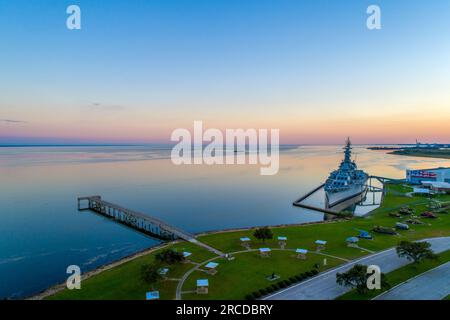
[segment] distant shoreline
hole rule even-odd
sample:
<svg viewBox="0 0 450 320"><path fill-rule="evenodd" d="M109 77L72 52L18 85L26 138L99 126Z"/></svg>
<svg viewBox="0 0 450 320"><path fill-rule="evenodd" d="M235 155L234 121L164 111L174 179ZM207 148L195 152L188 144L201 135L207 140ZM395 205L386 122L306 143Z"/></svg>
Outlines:
<svg viewBox="0 0 450 320"><path fill-rule="evenodd" d="M169 144L0 144L0 148L13 148L15 147L19 148L30 147L164 147L168 148L173 146Z"/></svg>
<svg viewBox="0 0 450 320"><path fill-rule="evenodd" d="M387 147L382 146L378 147L368 147L367 150L380 151L391 151L387 154L402 155L406 156L423 157L431 158L446 159L450 159L450 148L436 149L438 148L429 148L397 147Z"/></svg>
<svg viewBox="0 0 450 320"><path fill-rule="evenodd" d="M5 144L0 143L0 148L17 148L40 147L154 147L171 148L176 144L164 143L124 143L120 144L108 143L91 144L87 143L85 144L81 143L73 144L57 144L45 143L29 144L23 143L25 144L3 143ZM401 149L405 146L413 146L413 144L389 144L387 145L397 146L399 147L383 147L387 144L368 143L366 144L362 143L360 144L352 144L355 146L371 146L367 148L370 150L386 150L391 148L394 149ZM279 147L299 147L322 146L342 146L338 143L324 144L319 143L317 144L307 144L303 143L299 144L285 143L280 143Z"/></svg>
<svg viewBox="0 0 450 320"><path fill-rule="evenodd" d="M390 154L401 155L419 157L435 158L446 159L450 159L450 149L442 150L429 150L425 151L421 150L410 150L400 149L402 150L396 150L388 153Z"/></svg>

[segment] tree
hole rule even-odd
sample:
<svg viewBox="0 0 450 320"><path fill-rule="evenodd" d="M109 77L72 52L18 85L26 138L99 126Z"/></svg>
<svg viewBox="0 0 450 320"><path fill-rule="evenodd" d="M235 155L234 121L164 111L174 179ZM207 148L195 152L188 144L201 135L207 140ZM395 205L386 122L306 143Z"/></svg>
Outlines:
<svg viewBox="0 0 450 320"><path fill-rule="evenodd" d="M170 250L165 250L157 254L155 257L158 261L169 264L174 264L183 261L185 258L183 254L183 253L175 251L176 250L168 249Z"/></svg>
<svg viewBox="0 0 450 320"><path fill-rule="evenodd" d="M256 238L265 242L266 239L271 239L273 238L273 234L271 230L267 227L263 227L255 230L253 234L255 238Z"/></svg>
<svg viewBox="0 0 450 320"><path fill-rule="evenodd" d="M148 284L154 284L162 278L162 277L159 273L159 266L156 264L146 264L141 267L141 276L142 280Z"/></svg>
<svg viewBox="0 0 450 320"><path fill-rule="evenodd" d="M352 288L356 288L357 292L361 294L366 294L369 290L367 285L367 281L370 275L367 272L367 266L358 264L356 264L350 269L346 272L342 273L336 273L336 282L340 285L347 286ZM387 283L385 275L381 272L380 278L380 282L381 288L388 288L389 284Z"/></svg>
<svg viewBox="0 0 450 320"><path fill-rule="evenodd" d="M426 259L434 260L437 259L437 255L431 250L431 244L427 242L419 242L401 241L398 245L396 249L397 253L399 257L405 257L407 260L412 261L417 264Z"/></svg>

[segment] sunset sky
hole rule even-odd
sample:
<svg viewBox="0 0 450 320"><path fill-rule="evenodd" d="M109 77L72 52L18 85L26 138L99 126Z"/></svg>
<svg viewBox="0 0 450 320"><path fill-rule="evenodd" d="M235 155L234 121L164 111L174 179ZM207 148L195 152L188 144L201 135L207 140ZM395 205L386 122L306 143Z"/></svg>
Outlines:
<svg viewBox="0 0 450 320"><path fill-rule="evenodd" d="M178 127L192 129L194 120L202 120L206 128L280 128L281 143L339 144L349 135L355 143L412 143L417 138L424 142L450 142L450 0L416 1L407 0L383 1L348 0L334 1L310 0L208 0L58 1L0 0L0 144L21 143L168 143L171 132ZM66 25L66 7L71 4L80 5L82 14L82 30L67 30ZM366 9L371 4L379 4L382 14L382 29L370 31L366 26Z"/></svg>

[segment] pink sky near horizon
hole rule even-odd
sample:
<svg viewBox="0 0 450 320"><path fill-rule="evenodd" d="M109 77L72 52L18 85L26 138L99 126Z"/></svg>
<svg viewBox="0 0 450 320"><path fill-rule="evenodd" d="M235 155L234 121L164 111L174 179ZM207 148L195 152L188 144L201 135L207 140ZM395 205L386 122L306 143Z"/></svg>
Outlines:
<svg viewBox="0 0 450 320"><path fill-rule="evenodd" d="M367 6L360 1L282 1L278 3L254 0L244 2L222 1L190 3L183 1L139 1L139 5L128 1L99 2L83 0L83 29L69 31L64 23L67 17L65 5L51 2L6 2L2 5L0 27L5 45L0 52L0 91L0 144L57 142L66 143L168 143L173 130L180 128L193 129L194 120L202 120L205 128L230 129L279 129L281 144L342 144L348 135L357 144L377 143L381 144L425 142L450 143L450 1L410 1L407 6L400 1L381 0L383 28L369 31L366 24ZM38 9L40 23L35 23Z"/></svg>
<svg viewBox="0 0 450 320"><path fill-rule="evenodd" d="M31 116L21 122L0 121L0 143L5 143L17 141L38 143L43 142L60 141L64 143L169 143L172 131L178 128L185 128L193 132L193 120L203 120L204 130L209 128L226 129L264 129L280 129L280 144L339 144L349 135L354 143L365 144L414 143L416 139L422 142L450 143L449 115L444 111L427 115L413 114L377 114L348 116L328 115L308 115L302 118L301 113L286 116L278 115L259 116L251 118L247 115L234 120L230 115L217 119L209 114L204 120L193 115L187 115L175 117L159 114L151 115L141 111L139 115L123 110L104 115L102 111L70 116L47 115Z"/></svg>

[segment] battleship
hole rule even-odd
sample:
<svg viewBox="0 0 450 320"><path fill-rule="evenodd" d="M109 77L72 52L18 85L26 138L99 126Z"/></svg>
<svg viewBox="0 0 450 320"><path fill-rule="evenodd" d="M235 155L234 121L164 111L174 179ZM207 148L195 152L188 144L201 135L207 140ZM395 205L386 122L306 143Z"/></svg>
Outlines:
<svg viewBox="0 0 450 320"><path fill-rule="evenodd" d="M344 149L344 158L341 162L339 168L331 173L325 183L325 200L326 208L335 211L341 211L361 201L365 198L367 191L367 186L368 174L362 170L358 170L355 162L351 158L351 143L348 137Z"/></svg>

